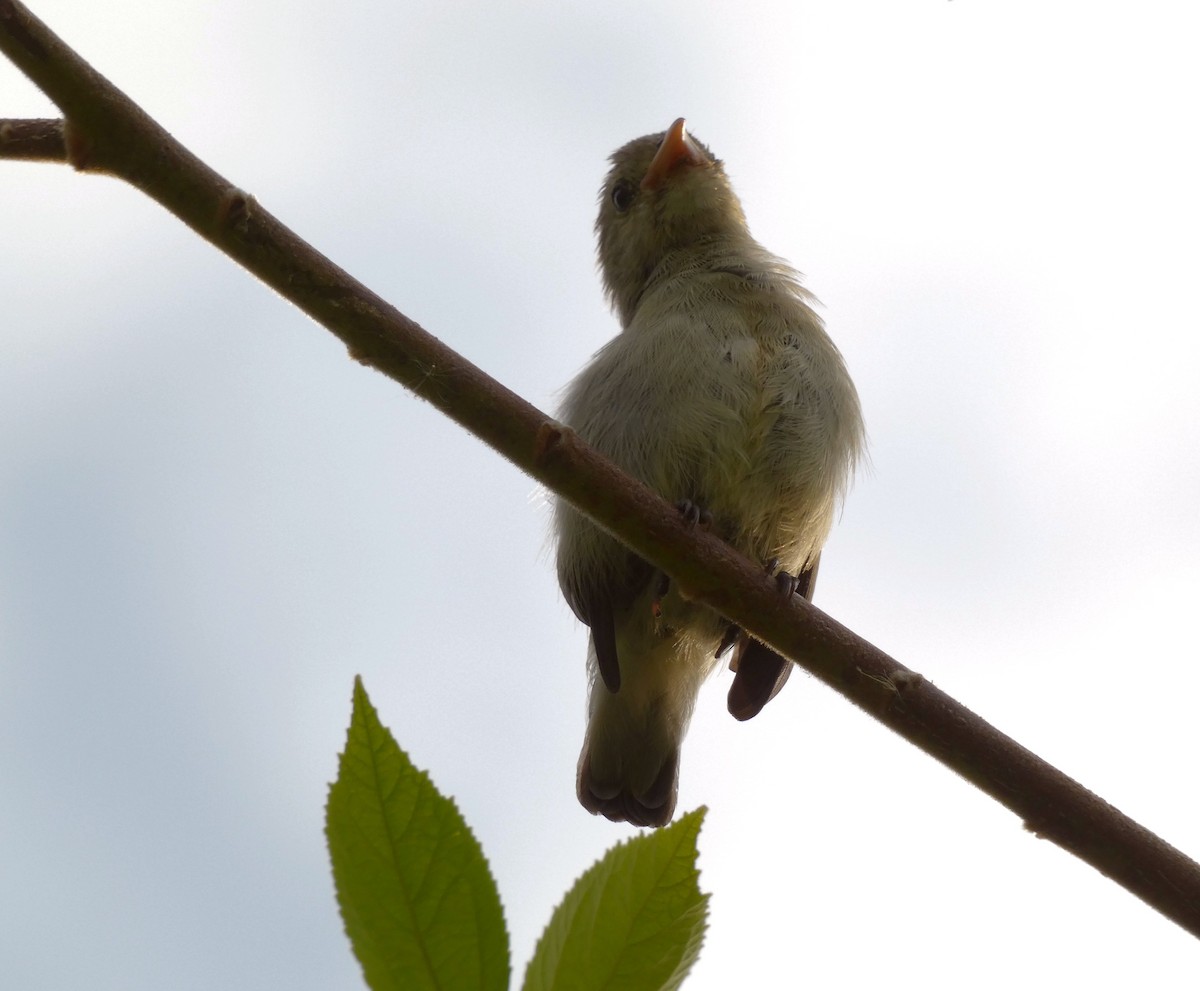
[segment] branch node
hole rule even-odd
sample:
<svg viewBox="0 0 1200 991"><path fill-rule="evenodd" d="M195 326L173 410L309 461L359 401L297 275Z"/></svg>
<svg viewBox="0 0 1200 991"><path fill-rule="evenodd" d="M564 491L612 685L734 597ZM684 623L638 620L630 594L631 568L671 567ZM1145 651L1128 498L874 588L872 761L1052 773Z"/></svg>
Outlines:
<svg viewBox="0 0 1200 991"><path fill-rule="evenodd" d="M892 673L889 679L893 688L897 695L902 696L909 693L917 688L925 682L924 676L917 672L906 669L898 669Z"/></svg>
<svg viewBox="0 0 1200 991"><path fill-rule="evenodd" d="M540 466L554 457L557 451L562 445L569 430L562 424L556 421L547 419L539 425L535 438L533 452L534 463Z"/></svg>
<svg viewBox="0 0 1200 991"><path fill-rule="evenodd" d="M857 666L858 672L867 679L881 686L887 694L878 699L878 712L881 717L896 705L903 705L905 697L926 681L923 675L905 668L898 668L885 674L876 674Z"/></svg>
<svg viewBox="0 0 1200 991"><path fill-rule="evenodd" d="M1036 839L1059 843L1060 841L1055 838L1055 831L1050 828L1050 821L1044 816L1039 817L1028 817L1023 820L1022 827Z"/></svg>
<svg viewBox="0 0 1200 991"><path fill-rule="evenodd" d="M253 196L234 186L230 186L224 192L220 200L217 213L217 223L220 228L227 228L243 233L247 230L252 213L252 208L255 204Z"/></svg>
<svg viewBox="0 0 1200 991"><path fill-rule="evenodd" d="M67 162L76 170L83 172L88 171L91 165L94 147L92 140L74 125L68 117L63 123L64 142Z"/></svg>

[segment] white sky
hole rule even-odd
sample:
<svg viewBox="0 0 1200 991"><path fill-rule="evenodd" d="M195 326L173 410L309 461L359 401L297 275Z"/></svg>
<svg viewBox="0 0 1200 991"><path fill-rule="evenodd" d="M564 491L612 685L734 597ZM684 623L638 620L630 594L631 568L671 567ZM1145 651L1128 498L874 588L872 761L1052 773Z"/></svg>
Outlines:
<svg viewBox="0 0 1200 991"><path fill-rule="evenodd" d="M1200 359L1194 286L1200 258L1194 13L1188 4L909 2L443 5L32 0L36 12L191 149L413 318L542 408L615 329L594 275L591 234L596 191L610 150L679 116L726 161L759 240L804 270L859 386L871 434L873 469L859 479L823 561L818 604L1182 849L1199 856L1196 600L1200 587ZM583 633L559 598L548 559L544 501L530 480L400 387L350 361L338 343L131 188L59 167L0 162L0 974L13 989L357 988L362 983L337 918L320 829L357 672L400 742L460 804L490 857L507 910L517 977L565 886L628 829L586 816L572 792L584 710ZM709 940L687 988L1195 987L1197 942L1081 863L1024 833L1014 817L806 676L746 726L724 712L727 673L704 693L683 758L680 808L712 807L701 841L702 886L713 893ZM0 65L0 116L53 116L54 108L6 63Z"/></svg>

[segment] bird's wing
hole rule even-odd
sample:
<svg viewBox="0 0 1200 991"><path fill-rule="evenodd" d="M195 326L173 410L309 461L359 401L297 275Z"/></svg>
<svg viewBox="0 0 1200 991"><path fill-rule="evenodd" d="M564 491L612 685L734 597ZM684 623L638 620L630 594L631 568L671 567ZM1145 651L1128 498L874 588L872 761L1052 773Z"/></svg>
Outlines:
<svg viewBox="0 0 1200 991"><path fill-rule="evenodd" d="M728 709L736 719L744 721L754 717L780 691L790 675L794 664L766 645L742 632L730 665L736 673L728 695ZM798 576L795 592L812 602L820 556Z"/></svg>
<svg viewBox="0 0 1200 991"><path fill-rule="evenodd" d="M608 598L597 596L586 604L587 620L590 629L600 675L607 689L615 694L620 688L621 676L617 651L612 601Z"/></svg>

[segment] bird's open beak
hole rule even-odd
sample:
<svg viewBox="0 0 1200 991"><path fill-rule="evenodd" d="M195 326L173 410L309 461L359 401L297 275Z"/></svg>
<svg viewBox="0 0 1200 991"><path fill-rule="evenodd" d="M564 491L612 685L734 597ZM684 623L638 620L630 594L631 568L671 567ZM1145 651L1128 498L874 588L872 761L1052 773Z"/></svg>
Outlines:
<svg viewBox="0 0 1200 991"><path fill-rule="evenodd" d="M641 189L652 190L661 186L671 172L682 164L695 165L706 164L709 160L707 156L685 131L685 118L679 118L669 128L641 183Z"/></svg>

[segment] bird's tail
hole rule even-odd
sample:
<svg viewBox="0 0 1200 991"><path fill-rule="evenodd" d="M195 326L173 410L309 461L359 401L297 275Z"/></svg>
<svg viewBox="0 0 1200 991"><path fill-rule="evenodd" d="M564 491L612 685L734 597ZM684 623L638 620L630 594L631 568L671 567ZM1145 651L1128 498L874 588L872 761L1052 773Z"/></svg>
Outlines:
<svg viewBox="0 0 1200 991"><path fill-rule="evenodd" d="M596 674L595 648L589 645L589 668L593 673L589 704L589 723L578 765L577 786L580 803L594 814L640 826L662 826L670 821L676 805L680 749L687 730L700 686L715 664L712 643L660 636L632 644L617 633L621 673L619 691L611 692Z"/></svg>

